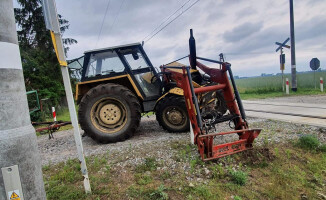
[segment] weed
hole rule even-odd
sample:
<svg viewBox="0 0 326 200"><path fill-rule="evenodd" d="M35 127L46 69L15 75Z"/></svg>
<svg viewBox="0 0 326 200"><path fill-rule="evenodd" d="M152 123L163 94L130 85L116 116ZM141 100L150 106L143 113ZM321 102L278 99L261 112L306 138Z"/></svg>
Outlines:
<svg viewBox="0 0 326 200"><path fill-rule="evenodd" d="M165 180L170 178L173 176L169 173L171 172L165 171L164 170L163 174L160 175L160 179Z"/></svg>
<svg viewBox="0 0 326 200"><path fill-rule="evenodd" d="M275 153L275 156L278 157L279 157L279 149L277 148L274 149Z"/></svg>
<svg viewBox="0 0 326 200"><path fill-rule="evenodd" d="M212 172L212 178L215 179L219 179L224 178L226 174L223 167L220 165L214 165L210 167L210 169Z"/></svg>
<svg viewBox="0 0 326 200"><path fill-rule="evenodd" d="M324 152L326 153L326 144L322 144L324 145L320 145L318 149L319 151Z"/></svg>
<svg viewBox="0 0 326 200"><path fill-rule="evenodd" d="M307 135L300 137L297 143L297 145L301 148L308 150L317 150L318 147L320 143L318 139L315 136L311 135Z"/></svg>
<svg viewBox="0 0 326 200"><path fill-rule="evenodd" d="M148 171L153 171L157 169L157 162L155 158L145 158L145 162L144 163L137 166L135 170L137 171L135 172L142 173Z"/></svg>
<svg viewBox="0 0 326 200"><path fill-rule="evenodd" d="M188 199L214 199L212 194L209 188L205 185L196 185L196 187L185 187L183 191L184 192L187 194L188 194ZM195 196L192 196L193 195ZM199 197L201 198L198 198Z"/></svg>
<svg viewBox="0 0 326 200"><path fill-rule="evenodd" d="M291 157L291 151L288 149L286 149L286 153L288 161Z"/></svg>
<svg viewBox="0 0 326 200"><path fill-rule="evenodd" d="M153 180L151 176L142 174L137 173L139 174L135 174L135 177L137 184L142 185L146 185L152 182L152 180Z"/></svg>
<svg viewBox="0 0 326 200"><path fill-rule="evenodd" d="M77 199L84 199L86 195L84 191L77 188L73 186L68 186L64 184L59 184L50 188L45 188L47 189L46 196L47 194L47 199L53 199L57 200L60 199L64 200Z"/></svg>
<svg viewBox="0 0 326 200"><path fill-rule="evenodd" d="M131 197L136 198L141 196L143 192L143 188L137 188L133 185L131 186L127 189L127 194Z"/></svg>
<svg viewBox="0 0 326 200"><path fill-rule="evenodd" d="M50 169L50 165L46 165L42 167L43 171L48 171Z"/></svg>
<svg viewBox="0 0 326 200"><path fill-rule="evenodd" d="M268 136L266 134L263 139L263 142L264 146L268 146L269 144Z"/></svg>
<svg viewBox="0 0 326 200"><path fill-rule="evenodd" d="M234 196L234 200L242 200L242 198L238 196Z"/></svg>
<svg viewBox="0 0 326 200"><path fill-rule="evenodd" d="M164 185L163 184L161 185L154 191L150 194L151 199L162 200L167 200L169 198L167 193L163 191L167 190L166 189Z"/></svg>
<svg viewBox="0 0 326 200"><path fill-rule="evenodd" d="M236 171L232 170L229 172L231 179L231 181L236 184L241 185L245 185L247 181L247 175L248 177L247 173L246 173L242 171Z"/></svg>
<svg viewBox="0 0 326 200"><path fill-rule="evenodd" d="M195 169L197 165L203 166L204 164L204 162L197 156L195 159L191 160L190 161L190 167L192 173Z"/></svg>

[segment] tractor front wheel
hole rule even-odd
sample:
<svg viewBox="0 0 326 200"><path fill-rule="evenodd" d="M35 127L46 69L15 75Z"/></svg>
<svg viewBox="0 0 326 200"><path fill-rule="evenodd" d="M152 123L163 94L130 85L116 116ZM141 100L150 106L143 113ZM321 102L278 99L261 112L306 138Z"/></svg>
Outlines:
<svg viewBox="0 0 326 200"><path fill-rule="evenodd" d="M184 132L189 131L189 119L186 106L185 101L183 96L168 96L170 97L166 97L160 101L156 107L156 118L160 126L161 126L166 130L170 132Z"/></svg>

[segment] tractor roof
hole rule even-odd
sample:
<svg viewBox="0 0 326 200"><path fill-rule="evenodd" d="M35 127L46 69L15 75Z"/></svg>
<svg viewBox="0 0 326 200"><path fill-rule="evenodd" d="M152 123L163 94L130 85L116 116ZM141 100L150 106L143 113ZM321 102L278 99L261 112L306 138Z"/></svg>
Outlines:
<svg viewBox="0 0 326 200"><path fill-rule="evenodd" d="M103 51L116 49L125 47L129 47L141 45L140 43L131 43L133 44L128 44L117 46L103 48L91 50L85 51L84 54L89 53Z"/></svg>

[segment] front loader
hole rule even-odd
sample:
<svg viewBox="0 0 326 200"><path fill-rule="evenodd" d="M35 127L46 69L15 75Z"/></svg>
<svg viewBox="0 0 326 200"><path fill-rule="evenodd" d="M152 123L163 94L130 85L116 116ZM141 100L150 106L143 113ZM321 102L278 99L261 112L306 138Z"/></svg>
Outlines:
<svg viewBox="0 0 326 200"><path fill-rule="evenodd" d="M180 65L176 66L170 65L162 65L162 71L165 75L164 79L166 82L171 81L176 82L176 86L183 90L186 105L194 136L194 142L198 147L202 160L206 161L237 153L251 148L254 140L259 134L262 129L249 129L244 109L241 102L240 96L234 81L230 63L198 57L196 55L196 46L191 29L190 34L191 34L189 42L190 54L189 56L190 66ZM202 110L199 101L201 94L211 92L214 91L219 91L223 96L223 100L225 101L228 113L224 115L218 115L213 108L210 113L206 113L202 116ZM191 76L191 70L196 70L197 67L205 73L208 84L198 87L194 87L193 79ZM226 132L210 133L209 130L217 124L226 121L234 122L234 130ZM232 142L221 144L214 144L219 141L217 137L231 134L237 134L239 138L238 140ZM216 68L211 68L199 62L198 60L215 63L221 65L220 69Z"/></svg>

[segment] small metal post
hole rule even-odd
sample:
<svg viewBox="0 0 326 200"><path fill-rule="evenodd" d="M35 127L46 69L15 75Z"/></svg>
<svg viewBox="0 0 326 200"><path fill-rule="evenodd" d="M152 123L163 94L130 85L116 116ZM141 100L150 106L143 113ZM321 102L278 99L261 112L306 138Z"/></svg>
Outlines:
<svg viewBox="0 0 326 200"><path fill-rule="evenodd" d="M286 94L289 94L289 81L287 77L286 80Z"/></svg>
<svg viewBox="0 0 326 200"><path fill-rule="evenodd" d="M284 93L284 73L283 66L283 62L281 62L280 65L281 65L282 77L282 90ZM281 48L280 53L280 57L282 57L283 52L283 48Z"/></svg>
<svg viewBox="0 0 326 200"><path fill-rule="evenodd" d="M316 89L316 70L314 70L314 79L315 91Z"/></svg>
<svg viewBox="0 0 326 200"><path fill-rule="evenodd" d="M283 93L285 88L284 87L284 70L282 70L282 89Z"/></svg>
<svg viewBox="0 0 326 200"><path fill-rule="evenodd" d="M323 77L320 77L320 89L322 93L323 91Z"/></svg>
<svg viewBox="0 0 326 200"><path fill-rule="evenodd" d="M55 107L52 107L52 113L54 121L55 123L57 121L56 116L56 114Z"/></svg>

